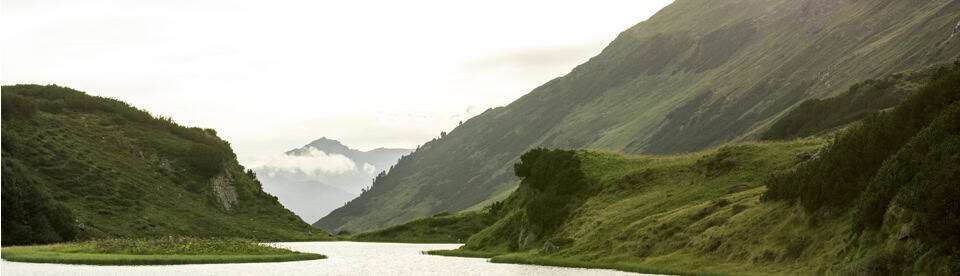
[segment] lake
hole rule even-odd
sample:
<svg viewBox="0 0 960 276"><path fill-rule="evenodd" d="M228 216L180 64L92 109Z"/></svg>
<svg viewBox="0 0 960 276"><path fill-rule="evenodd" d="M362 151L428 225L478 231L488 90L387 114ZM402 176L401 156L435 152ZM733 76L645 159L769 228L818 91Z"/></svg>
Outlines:
<svg viewBox="0 0 960 276"><path fill-rule="evenodd" d="M174 275L178 276L191 275L454 275L458 276L473 275L642 275L611 270L567 268L527 265L489 263L486 259L423 255L420 251L458 248L461 244L419 244L340 242L291 242L274 245L298 251L325 254L329 259L278 263L227 264L144 266L101 266L23 263L3 261L0 267L0 274L5 275Z"/></svg>

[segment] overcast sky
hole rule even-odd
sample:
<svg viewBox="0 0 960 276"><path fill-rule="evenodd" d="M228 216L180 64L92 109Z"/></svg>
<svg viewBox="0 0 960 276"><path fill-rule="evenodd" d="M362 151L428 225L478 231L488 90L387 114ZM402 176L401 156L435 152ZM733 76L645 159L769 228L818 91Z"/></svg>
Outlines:
<svg viewBox="0 0 960 276"><path fill-rule="evenodd" d="M251 167L265 163L273 156L324 136L364 150L380 147L415 147L490 107L503 106L550 79L564 75L602 50L618 33L648 18L672 0L520 1L285 1L191 0L92 1L82 0L1 0L0 25L3 40L0 46L0 80L4 85L21 83L58 84L101 96L117 98L157 115L170 116L183 125L217 129L221 137L231 142L242 164Z"/></svg>

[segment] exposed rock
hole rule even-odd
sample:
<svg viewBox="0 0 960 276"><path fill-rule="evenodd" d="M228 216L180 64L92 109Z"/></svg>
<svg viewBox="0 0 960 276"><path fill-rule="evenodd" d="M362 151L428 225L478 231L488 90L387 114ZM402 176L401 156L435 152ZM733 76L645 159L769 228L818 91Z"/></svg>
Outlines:
<svg viewBox="0 0 960 276"><path fill-rule="evenodd" d="M911 238L912 236L912 223L906 223L901 226L900 231L898 235L898 239L901 240L906 240Z"/></svg>
<svg viewBox="0 0 960 276"><path fill-rule="evenodd" d="M795 157L797 161L801 161L799 162L806 161L812 159L813 156L814 155L808 152L799 152L801 153L797 153Z"/></svg>
<svg viewBox="0 0 960 276"><path fill-rule="evenodd" d="M519 249L525 249L529 245L537 240L542 229L539 225L533 224L526 224L521 227L520 234L518 240Z"/></svg>
<svg viewBox="0 0 960 276"><path fill-rule="evenodd" d="M551 240L550 242L549 240L544 243L541 251L544 253L548 253L556 251L560 249L560 247L556 245L553 244Z"/></svg>
<svg viewBox="0 0 960 276"><path fill-rule="evenodd" d="M956 26L953 29L950 36L949 35L948 40L952 38L959 32L960 32L960 22L958 22Z"/></svg>
<svg viewBox="0 0 960 276"><path fill-rule="evenodd" d="M234 180L228 171L211 179L211 184L214 195L220 205L219 207L225 211L231 211L238 201L236 191L233 185Z"/></svg>

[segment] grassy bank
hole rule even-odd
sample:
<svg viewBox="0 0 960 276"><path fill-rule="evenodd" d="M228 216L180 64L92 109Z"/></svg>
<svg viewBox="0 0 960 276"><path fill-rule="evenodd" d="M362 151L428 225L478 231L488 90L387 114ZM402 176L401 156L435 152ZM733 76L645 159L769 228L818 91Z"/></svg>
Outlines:
<svg viewBox="0 0 960 276"><path fill-rule="evenodd" d="M356 234L350 237L351 241L370 242L428 243L463 243L472 235L492 224L496 220L485 212L468 212L457 214L441 214L378 230Z"/></svg>
<svg viewBox="0 0 960 276"><path fill-rule="evenodd" d="M760 204L759 199L765 189L761 182L767 174L794 166L799 152L814 152L827 142L821 139L808 139L788 142L742 144L724 147L710 152L668 157L629 157L611 153L584 151L569 153L543 152L538 160L524 160L537 171L542 160L553 160L546 164L555 171L568 168L563 179L583 179L569 183L553 179L538 179L552 174L532 175L531 181L545 180L541 183L527 183L496 211L501 220L470 238L463 249L425 252L434 255L491 258L491 262L608 269L655 274L691 274L800 273L807 270L791 264L793 253L782 246L796 232L790 229L806 229L800 236L815 235L816 230L825 236L843 230L840 224L823 223L820 229L807 229L805 221L792 216L804 216L801 208L776 203ZM550 194L551 198L564 197L562 205L543 199L536 187L540 185L582 185L568 193ZM558 248L545 249L547 240ZM537 238L523 238L535 230ZM534 205L542 203L553 207L544 209ZM775 229L764 235L758 229ZM576 159L580 163L556 161ZM548 186L544 190L565 188ZM759 238L759 242L747 242Z"/></svg>
<svg viewBox="0 0 960 276"><path fill-rule="evenodd" d="M490 262L495 263L500 263L523 264L578 268L603 269L610 269L622 271L649 274L674 275L729 275L729 274L687 270L666 269L629 263L597 263L573 260L538 256L534 254L527 254L522 253L518 254L509 254L496 256L491 258Z"/></svg>
<svg viewBox="0 0 960 276"><path fill-rule="evenodd" d="M266 245L251 240L239 239L205 239L168 237L157 239L114 239L36 246L23 246L2 248L2 258L7 261L47 263L102 265L163 265L186 264L235 263L278 262L323 259L325 255L298 252Z"/></svg>
<svg viewBox="0 0 960 276"><path fill-rule="evenodd" d="M501 252L497 252L477 251L458 249L452 250L436 250L424 251L423 254L433 255L455 257L483 258L492 258L506 253Z"/></svg>

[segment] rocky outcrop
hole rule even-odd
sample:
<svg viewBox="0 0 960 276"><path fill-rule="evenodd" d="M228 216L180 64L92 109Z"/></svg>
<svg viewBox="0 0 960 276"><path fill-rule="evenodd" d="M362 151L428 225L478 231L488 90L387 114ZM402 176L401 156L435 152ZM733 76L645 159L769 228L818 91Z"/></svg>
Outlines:
<svg viewBox="0 0 960 276"><path fill-rule="evenodd" d="M906 223L901 226L898 236L898 240L906 240L911 238L912 236L912 223Z"/></svg>
<svg viewBox="0 0 960 276"><path fill-rule="evenodd" d="M951 34L949 38L947 39L953 38L959 31L960 33L960 22L958 22L953 29Z"/></svg>
<svg viewBox="0 0 960 276"><path fill-rule="evenodd" d="M230 211L235 207L238 202L237 194L234 185L234 180L229 172L224 172L211 179L211 184L212 190L220 208L225 211Z"/></svg>
<svg viewBox="0 0 960 276"><path fill-rule="evenodd" d="M521 226L520 233L518 237L518 241L519 249L524 249L533 243L537 241L542 231L542 227L538 225L534 224L525 224Z"/></svg>

